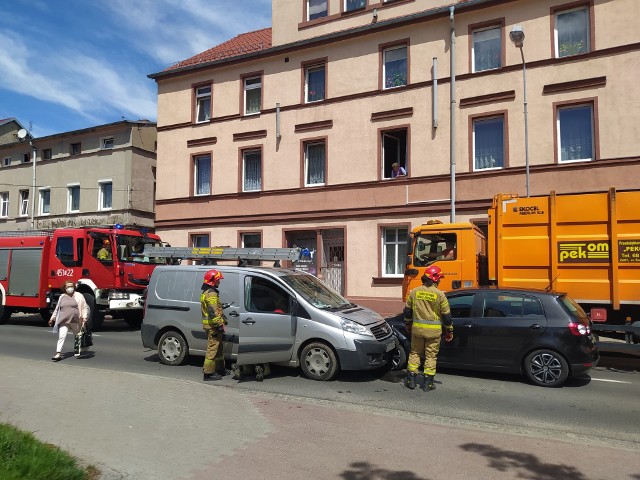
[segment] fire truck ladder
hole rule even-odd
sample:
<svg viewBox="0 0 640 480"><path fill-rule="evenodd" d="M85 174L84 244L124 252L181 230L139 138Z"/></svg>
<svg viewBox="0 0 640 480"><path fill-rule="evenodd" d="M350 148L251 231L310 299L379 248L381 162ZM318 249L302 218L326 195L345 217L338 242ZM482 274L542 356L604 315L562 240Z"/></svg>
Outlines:
<svg viewBox="0 0 640 480"><path fill-rule="evenodd" d="M145 245L143 255L149 257L186 260L202 260L209 264L215 265L218 260L238 261L239 266L246 266L246 262L250 260L265 261L274 261L276 267L280 267L280 261L303 262L311 260L312 252L305 248L241 248L219 247L160 247L149 245Z"/></svg>

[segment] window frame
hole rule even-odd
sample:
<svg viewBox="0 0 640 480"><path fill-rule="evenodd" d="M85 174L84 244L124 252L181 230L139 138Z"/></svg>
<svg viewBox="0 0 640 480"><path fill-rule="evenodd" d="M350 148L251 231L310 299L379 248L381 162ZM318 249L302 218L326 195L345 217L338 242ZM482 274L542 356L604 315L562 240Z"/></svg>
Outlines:
<svg viewBox="0 0 640 480"><path fill-rule="evenodd" d="M469 171L473 173L478 173L492 171L504 170L509 167L509 142L508 119L508 110L499 110L501 111L496 111L472 115L469 116L468 135L469 143L468 147L469 151ZM476 169L475 162L475 121L489 120L502 117L503 123L503 165L500 167L495 167L479 169Z"/></svg>
<svg viewBox="0 0 640 480"><path fill-rule="evenodd" d="M305 0L303 4L303 22L311 22L320 20L325 18L329 16L330 0L326 0L326 7L325 14L321 16L317 17L313 19L310 18L310 7L309 2L312 0Z"/></svg>
<svg viewBox="0 0 640 480"><path fill-rule="evenodd" d="M595 51L595 33L594 10L594 4L593 0L583 0L567 4L554 6L550 8L550 25L551 47L551 58L566 58L578 55L583 55ZM588 43L586 51L581 53L559 57L559 50L557 30L557 16L566 13L573 11L581 10L586 9L588 17L587 34L588 35L587 42Z"/></svg>
<svg viewBox="0 0 640 480"><path fill-rule="evenodd" d="M38 187L38 216L47 216L51 214L51 186L47 186L43 187ZM48 212L44 211L45 204L44 201L45 192L48 193Z"/></svg>
<svg viewBox="0 0 640 480"><path fill-rule="evenodd" d="M302 78L301 101L302 104L314 104L325 101L328 97L328 57L322 57L324 58L319 58L302 62L301 66L302 70L301 72ZM324 95L322 99L312 101L308 99L308 74L310 69L324 67Z"/></svg>
<svg viewBox="0 0 640 480"><path fill-rule="evenodd" d="M8 157L4 157L3 159L2 166L5 167L10 166L12 162L12 157L10 156Z"/></svg>
<svg viewBox="0 0 640 480"><path fill-rule="evenodd" d="M378 129L378 135L377 140L378 144L377 148L378 154L378 181L396 180L397 178L384 176L384 144L383 140L384 136L397 131L406 130L406 150L405 155L406 155L404 168L407 174L403 178L410 178L411 138L411 124L401 124Z"/></svg>
<svg viewBox="0 0 640 480"><path fill-rule="evenodd" d="M600 157L599 144L599 132L598 109L598 97L588 98L557 102L553 102L553 122L554 144L554 163L564 165L579 162L597 161ZM560 139L560 126L559 111L563 109L568 109L574 107L586 106L591 105L591 123L592 141L592 158L588 159L566 160L562 161L560 151L561 146Z"/></svg>
<svg viewBox="0 0 640 480"><path fill-rule="evenodd" d="M238 238L237 242L238 248L263 248L263 234L262 230L245 230L247 231L239 230L238 233ZM254 235L259 237L259 247L246 247L244 239L245 235ZM248 260L246 265L254 265L259 266L262 262L258 260Z"/></svg>
<svg viewBox="0 0 640 480"><path fill-rule="evenodd" d="M191 181L190 195L193 197L201 197L211 195L213 190L212 188L213 172L213 156L212 152L199 152L191 155ZM198 176L197 160L202 157L209 157L209 171L209 193L197 193L197 174Z"/></svg>
<svg viewBox="0 0 640 480"><path fill-rule="evenodd" d="M351 14L355 12L361 12L365 10L366 10L369 5L370 2L367 0L358 0L363 3L362 5L355 8L349 9L347 7L347 2L350 0L341 0L340 3L340 10L341 14Z"/></svg>
<svg viewBox="0 0 640 480"><path fill-rule="evenodd" d="M77 155L81 154L81 142L75 142L69 144L69 154L72 155ZM76 145L77 147L77 153L74 148Z"/></svg>
<svg viewBox="0 0 640 480"><path fill-rule="evenodd" d="M397 230L406 229L406 234L407 240L405 243L405 251L403 264L406 268L406 260L408 249L409 234L411 230L411 223L393 223L389 224L378 224L378 278L397 279L401 282L404 276L404 267L401 272L392 274L386 273L385 269L386 261L386 244L385 239L387 230L396 229L396 239L397 237ZM398 241L392 244L396 245L396 253L398 259L398 246L400 244Z"/></svg>
<svg viewBox="0 0 640 480"><path fill-rule="evenodd" d="M202 124L209 123L213 117L213 89L214 87L212 79L210 81L198 83L192 85L192 123L197 124ZM209 115L207 119L203 120L199 120L199 115L200 99L209 98ZM198 90L202 88L209 88L209 93L207 96L198 94Z"/></svg>
<svg viewBox="0 0 640 480"><path fill-rule="evenodd" d="M301 139L301 188L310 188L323 187L328 185L328 136L322 136L320 137ZM308 160L307 149L309 145L318 145L323 143L324 147L324 182L321 183L307 184L307 158Z"/></svg>
<svg viewBox="0 0 640 480"><path fill-rule="evenodd" d="M4 192L0 192L0 218L7 218L9 217L10 197L10 192L6 191Z"/></svg>
<svg viewBox="0 0 640 480"><path fill-rule="evenodd" d="M244 193L254 193L263 191L264 187L264 170L263 145L256 145L254 146L247 146L239 149L239 160L240 164L239 169L240 174L238 191ZM253 190L245 190L245 155L248 153L260 153L260 188Z"/></svg>
<svg viewBox="0 0 640 480"><path fill-rule="evenodd" d="M80 211L80 195L81 191L80 187L80 183L73 183L71 184L67 184L67 208L66 213L76 213ZM73 202L73 198L71 189L76 188L78 189L78 210L73 210L72 207Z"/></svg>
<svg viewBox="0 0 640 480"><path fill-rule="evenodd" d="M115 141L113 136L108 136L110 137L101 137L100 142L101 150L111 150L113 149L115 145ZM109 146L109 140L110 141L110 145L112 146Z"/></svg>
<svg viewBox="0 0 640 480"><path fill-rule="evenodd" d="M263 71L259 71L241 75L241 105L240 110L243 116L249 116L260 115L263 109L263 96L264 90ZM247 91L260 88L260 102L258 111L249 113L247 111ZM253 80L256 79L260 79L259 85L255 86L253 85L248 88L246 84L247 80Z"/></svg>
<svg viewBox="0 0 640 480"><path fill-rule="evenodd" d="M23 159L22 163L25 164L31 163L33 159L31 154L29 153L24 153L23 155Z"/></svg>
<svg viewBox="0 0 640 480"><path fill-rule="evenodd" d="M19 192L19 196L18 213L18 217L25 217L29 216L29 201L30 193L28 189L20 189Z"/></svg>
<svg viewBox="0 0 640 480"><path fill-rule="evenodd" d="M113 209L113 179L99 179L98 182L98 211L109 211ZM105 198L104 192L104 188L107 184L111 185L111 201L109 207L104 207L103 205Z"/></svg>
<svg viewBox="0 0 640 480"><path fill-rule="evenodd" d="M408 37L404 39L401 39L394 42L382 44L379 45L379 82L378 89L381 91L401 89L410 85L410 72L411 68L410 53L410 42ZM388 87L385 86L385 81L386 67L385 56L386 52L399 49L404 47L406 50L406 75L405 84L396 86Z"/></svg>
<svg viewBox="0 0 640 480"><path fill-rule="evenodd" d="M506 65L506 42L505 21L505 17L501 17L493 20L471 24L468 27L469 44L468 48L469 64L469 73L476 73L489 72L501 69ZM474 35L476 32L493 29L494 28L500 28L501 39L500 43L501 47L500 58L500 66L494 68L476 71L475 68L475 48Z"/></svg>
<svg viewBox="0 0 640 480"><path fill-rule="evenodd" d="M211 232L188 232L188 245L192 248L206 248L211 246ZM201 246L196 245L194 241L198 238L206 238L206 246L199 245Z"/></svg>
<svg viewBox="0 0 640 480"><path fill-rule="evenodd" d="M51 160L53 157L53 153L51 148L47 148L42 150L42 160Z"/></svg>

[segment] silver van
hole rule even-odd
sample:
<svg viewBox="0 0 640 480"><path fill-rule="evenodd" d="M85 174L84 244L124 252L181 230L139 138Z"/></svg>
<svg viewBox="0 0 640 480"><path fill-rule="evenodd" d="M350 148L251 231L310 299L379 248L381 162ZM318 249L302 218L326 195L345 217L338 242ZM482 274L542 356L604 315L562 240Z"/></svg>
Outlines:
<svg viewBox="0 0 640 480"><path fill-rule="evenodd" d="M145 315L141 330L142 342L145 347L157 349L161 363L169 365L180 365L188 354L204 356L206 348L206 334L201 325L200 296L204 273L213 267L221 272L224 276L219 289L227 324L224 339L224 358L240 365L247 364L270 363L295 367L300 366L307 377L316 380L330 380L341 370L365 370L383 367L396 347L396 342L389 325L379 314L350 302L326 286L314 276L304 272L281 268L228 266L157 266L150 279L145 304Z"/></svg>

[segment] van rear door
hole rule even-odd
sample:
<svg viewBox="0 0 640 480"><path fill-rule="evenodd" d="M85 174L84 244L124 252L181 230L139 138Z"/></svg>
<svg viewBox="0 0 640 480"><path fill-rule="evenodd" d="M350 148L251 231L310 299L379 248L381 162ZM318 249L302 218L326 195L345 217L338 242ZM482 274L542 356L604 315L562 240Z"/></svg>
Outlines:
<svg viewBox="0 0 640 480"><path fill-rule="evenodd" d="M238 309L239 318L239 339L237 363L241 365L248 364L286 362L290 360L292 355L296 333L297 319L292 313L294 299L284 288L271 279L255 274L248 274L244 277L243 288L244 295L242 309Z"/></svg>

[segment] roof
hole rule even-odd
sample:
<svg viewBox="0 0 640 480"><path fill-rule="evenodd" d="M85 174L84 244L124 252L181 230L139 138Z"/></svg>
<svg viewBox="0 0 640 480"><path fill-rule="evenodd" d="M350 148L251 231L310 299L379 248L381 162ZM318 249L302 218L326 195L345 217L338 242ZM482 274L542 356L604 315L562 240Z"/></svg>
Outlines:
<svg viewBox="0 0 640 480"><path fill-rule="evenodd" d="M265 28L260 30L240 34L235 37L212 48L187 59L179 62L164 70L169 71L181 68L233 57L267 49L272 46L272 28Z"/></svg>

